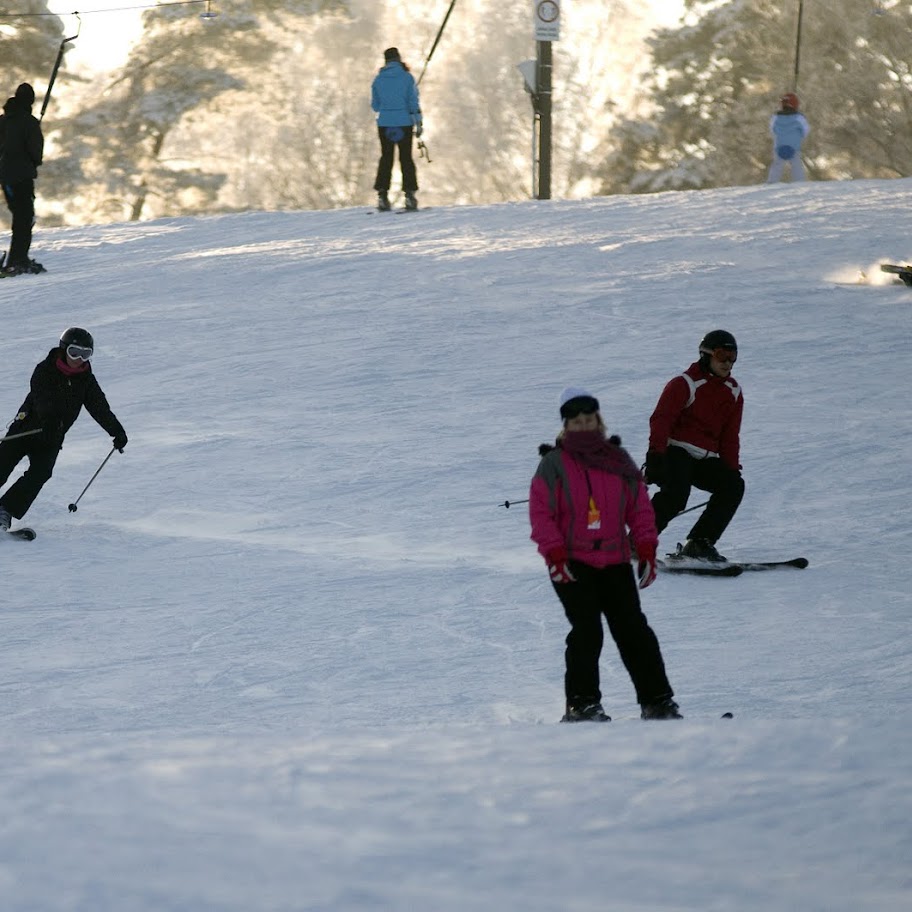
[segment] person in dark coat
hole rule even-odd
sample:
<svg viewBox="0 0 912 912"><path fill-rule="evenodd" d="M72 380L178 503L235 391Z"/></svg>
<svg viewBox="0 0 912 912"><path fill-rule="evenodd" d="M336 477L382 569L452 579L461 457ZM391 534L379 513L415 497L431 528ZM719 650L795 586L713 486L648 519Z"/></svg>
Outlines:
<svg viewBox="0 0 912 912"><path fill-rule="evenodd" d="M89 331L74 327L64 331L57 347L51 349L46 358L36 366L31 377L30 390L4 438L0 439L0 488L4 484L20 461L27 456L30 468L0 497L0 531L9 531L12 518L22 519L45 483L50 479L66 434L77 418L83 406L100 426L113 438L113 446L122 452L128 439L123 427L112 411L91 367L94 341Z"/></svg>
<svg viewBox="0 0 912 912"><path fill-rule="evenodd" d="M384 52L385 63L372 82L371 97L372 109L376 112L381 151L374 187L378 194L378 209L385 211L390 209L388 194L390 188L394 156L398 148L406 208L413 210L418 206L416 195L418 188L416 168L412 152L413 131L418 138L422 135L422 118L417 85L406 64L402 62L398 48L392 47Z"/></svg>
<svg viewBox="0 0 912 912"><path fill-rule="evenodd" d="M29 258L34 222L35 183L38 167L42 164L44 143L40 122L31 113L35 98L34 88L26 82L16 89L16 94L5 103L0 121L0 181L6 202L12 216L12 236L9 251L3 266L3 275L10 275L45 271L42 266Z"/></svg>

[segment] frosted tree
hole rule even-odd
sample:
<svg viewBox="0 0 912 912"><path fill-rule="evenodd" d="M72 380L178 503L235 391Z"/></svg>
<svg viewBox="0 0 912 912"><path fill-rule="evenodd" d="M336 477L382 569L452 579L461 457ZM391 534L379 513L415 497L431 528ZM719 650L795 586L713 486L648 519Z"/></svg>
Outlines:
<svg viewBox="0 0 912 912"><path fill-rule="evenodd" d="M186 123L212 105L223 94L241 89L268 67L276 45L267 32L291 18L345 5L341 2L292 2L277 0L219 0L217 18L201 19L195 5L162 5L145 13L143 35L126 63L96 101L74 118L60 136L63 149L56 170L57 181L69 183L70 195L77 208L96 217L134 220L147 216L212 210L226 176L208 161L176 154L171 141Z"/></svg>
<svg viewBox="0 0 912 912"><path fill-rule="evenodd" d="M2 54L3 77L7 85L0 88L0 106L19 84L27 81L34 86L39 100L43 96L56 59L61 41L64 37L62 20L49 12L47 0L16 0L14 11L6 8L0 8L0 50Z"/></svg>
<svg viewBox="0 0 912 912"><path fill-rule="evenodd" d="M269 65L253 83L222 94L183 122L171 139L170 150L184 161L206 160L226 177L209 211L254 208L333 208L372 201L378 150L374 116L369 107L369 88L387 46L396 45L420 82L426 141L434 163L419 159L419 183L436 203L501 201L527 198L531 190L531 108L517 64L535 54L531 5L525 0L463 0L457 4L426 72L423 67L449 5L446 0L418 5L397 0L353 0L343 8L288 20L286 28L265 29L277 47ZM647 26L621 2L577 0L555 55L554 194L588 193L593 149L609 127L606 101L627 98L637 73L647 60L641 40Z"/></svg>
<svg viewBox="0 0 912 912"><path fill-rule="evenodd" d="M769 163L771 143L766 126L782 92L794 89L798 5L769 0L735 0L719 4L688 0L686 21L680 28L660 30L651 42L653 69L634 113L616 127L603 150L602 192L635 192L748 184L763 181ZM803 19L798 91L813 130L803 152L810 176L819 179L912 174L909 128L912 90L905 37L912 26L912 8L907 4L866 0L831 0L827 3L806 3Z"/></svg>

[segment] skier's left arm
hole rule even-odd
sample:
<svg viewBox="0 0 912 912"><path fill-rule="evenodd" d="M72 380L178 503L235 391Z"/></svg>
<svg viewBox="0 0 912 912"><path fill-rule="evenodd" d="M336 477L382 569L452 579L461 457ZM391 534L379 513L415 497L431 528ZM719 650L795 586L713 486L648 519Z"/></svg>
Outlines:
<svg viewBox="0 0 912 912"><path fill-rule="evenodd" d="M719 442L719 455L725 465L737 471L741 469L740 460L740 433L743 411L743 393L739 392L736 407L722 429Z"/></svg>
<svg viewBox="0 0 912 912"><path fill-rule="evenodd" d="M630 530L634 545L639 553L642 546L650 546L654 548L659 544L654 512L645 483L641 481L637 481L632 495L628 497L625 512L625 521Z"/></svg>
<svg viewBox="0 0 912 912"><path fill-rule="evenodd" d="M44 139L40 124L36 119L32 118L33 123L30 123L26 142L29 157L36 169L42 164L43 160Z"/></svg>
<svg viewBox="0 0 912 912"><path fill-rule="evenodd" d="M629 497L626 509L625 521L630 530L638 560L637 575L640 589L645 589L654 582L656 575L656 561L658 542L658 535L654 512L645 483L637 480L633 496Z"/></svg>
<svg viewBox="0 0 912 912"><path fill-rule="evenodd" d="M805 138L807 137L810 131L810 127L809 123L806 118L802 113L798 115L800 125L802 130L802 137Z"/></svg>
<svg viewBox="0 0 912 912"><path fill-rule="evenodd" d="M121 451L126 446L128 439L124 428L111 409L104 393L93 374L88 386L84 403L87 410L93 419L113 438L112 443L115 448Z"/></svg>
<svg viewBox="0 0 912 912"><path fill-rule="evenodd" d="M372 81L371 92L371 107L374 112L379 113L381 109L381 101L376 78Z"/></svg>

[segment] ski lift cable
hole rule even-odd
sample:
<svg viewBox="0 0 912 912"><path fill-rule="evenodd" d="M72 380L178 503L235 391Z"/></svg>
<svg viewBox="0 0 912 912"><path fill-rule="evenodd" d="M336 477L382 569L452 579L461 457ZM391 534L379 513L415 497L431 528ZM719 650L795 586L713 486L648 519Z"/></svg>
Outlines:
<svg viewBox="0 0 912 912"><path fill-rule="evenodd" d="M104 9L74 11L70 13L64 12L23 12L19 13L11 12L0 12L0 19L32 18L41 17L59 17L67 15L81 16L126 11L149 9L168 6L189 5L197 5L206 4L208 0L167 0L167 2L155 3L149 3Z"/></svg>

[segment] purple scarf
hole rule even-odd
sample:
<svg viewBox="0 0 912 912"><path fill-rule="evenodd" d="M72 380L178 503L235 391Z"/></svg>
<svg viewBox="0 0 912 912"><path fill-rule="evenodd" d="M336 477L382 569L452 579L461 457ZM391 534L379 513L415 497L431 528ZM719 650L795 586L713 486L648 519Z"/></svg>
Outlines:
<svg viewBox="0 0 912 912"><path fill-rule="evenodd" d="M642 481L642 475L627 451L606 438L601 430L591 431L571 431L565 432L560 442L560 447L569 454L585 468L599 469L629 480Z"/></svg>

